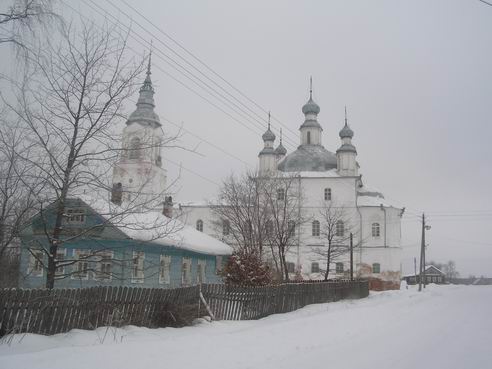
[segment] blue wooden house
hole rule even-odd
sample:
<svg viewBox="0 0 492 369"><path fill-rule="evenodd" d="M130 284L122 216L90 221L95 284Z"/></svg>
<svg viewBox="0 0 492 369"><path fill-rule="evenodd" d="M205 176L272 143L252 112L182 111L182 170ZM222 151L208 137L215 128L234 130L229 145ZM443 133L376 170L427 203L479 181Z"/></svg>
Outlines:
<svg viewBox="0 0 492 369"><path fill-rule="evenodd" d="M56 276L55 288L74 288L106 285L172 288L200 283L222 283L219 273L227 257L232 251L230 246L195 229L185 225L177 219L168 218L156 210L151 210L136 212L115 211L114 205L109 202L92 202L86 198L72 198L66 203L62 236L56 259L58 264ZM32 218L21 234L20 287L36 288L45 286L47 258L45 250L50 249L45 229L53 228L54 214L54 205Z"/></svg>

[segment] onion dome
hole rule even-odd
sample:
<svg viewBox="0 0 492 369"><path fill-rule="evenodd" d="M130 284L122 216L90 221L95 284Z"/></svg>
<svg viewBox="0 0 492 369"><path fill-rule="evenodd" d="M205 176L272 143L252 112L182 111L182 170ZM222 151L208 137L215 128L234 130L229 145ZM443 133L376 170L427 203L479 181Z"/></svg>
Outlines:
<svg viewBox="0 0 492 369"><path fill-rule="evenodd" d="M282 129L280 129L280 142L278 146L275 150L276 155L281 156L285 156L287 152L286 148L283 146L282 141Z"/></svg>
<svg viewBox="0 0 492 369"><path fill-rule="evenodd" d="M340 131L339 134L340 138L353 138L354 134L354 133L348 125L346 122L344 126Z"/></svg>
<svg viewBox="0 0 492 369"><path fill-rule="evenodd" d="M312 93L311 91L309 100L302 108L303 115L304 114L315 114L315 115L319 114L320 110L320 108L318 104L313 101L312 97Z"/></svg>
<svg viewBox="0 0 492 369"><path fill-rule="evenodd" d="M265 133L262 136L263 141L274 141L276 137L274 133L271 131L270 126Z"/></svg>

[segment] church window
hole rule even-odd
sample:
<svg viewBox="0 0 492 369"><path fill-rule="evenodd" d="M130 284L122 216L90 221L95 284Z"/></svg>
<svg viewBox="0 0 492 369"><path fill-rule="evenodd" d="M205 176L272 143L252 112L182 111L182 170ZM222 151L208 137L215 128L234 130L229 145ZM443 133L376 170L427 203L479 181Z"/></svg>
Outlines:
<svg viewBox="0 0 492 369"><path fill-rule="evenodd" d="M324 200L327 201L331 201L331 196L332 196L331 192L331 188L325 188L324 191Z"/></svg>
<svg viewBox="0 0 492 369"><path fill-rule="evenodd" d="M224 236L226 236L230 234L230 224L229 220L223 220L222 225L222 232Z"/></svg>
<svg viewBox="0 0 492 369"><path fill-rule="evenodd" d="M316 220L315 219L312 223L312 236L316 236L316 237L320 236L320 222Z"/></svg>
<svg viewBox="0 0 492 369"><path fill-rule="evenodd" d="M378 223L372 223L372 237L380 237L380 224Z"/></svg>
<svg viewBox="0 0 492 369"><path fill-rule="evenodd" d="M133 179L131 177L129 180L129 183L132 183L133 181Z"/></svg>
<svg viewBox="0 0 492 369"><path fill-rule="evenodd" d="M196 229L201 232L203 232L203 222L200 218L198 221L197 219L196 225Z"/></svg>
<svg viewBox="0 0 492 369"><path fill-rule="evenodd" d="M317 262L313 262L311 265L311 273L318 273L320 272L319 263Z"/></svg>
<svg viewBox="0 0 492 369"><path fill-rule="evenodd" d="M295 271L295 263L291 262L287 262L286 265L287 263L287 269L288 273L294 273Z"/></svg>
<svg viewBox="0 0 492 369"><path fill-rule="evenodd" d="M268 236L269 234L269 236L273 234L273 222L270 220L269 219L266 223L266 232Z"/></svg>
<svg viewBox="0 0 492 369"><path fill-rule="evenodd" d="M288 220L288 235L291 237L295 236L295 221L290 220L289 222Z"/></svg>
<svg viewBox="0 0 492 369"><path fill-rule="evenodd" d="M136 137L135 137L130 140L129 153L129 159L139 159L141 156L141 143L140 138Z"/></svg>
<svg viewBox="0 0 492 369"><path fill-rule="evenodd" d="M282 188L281 188L277 190L277 200L281 201L285 200L285 190Z"/></svg>
<svg viewBox="0 0 492 369"><path fill-rule="evenodd" d="M311 144L311 133L309 130L307 133L307 143L308 145Z"/></svg>
<svg viewBox="0 0 492 369"><path fill-rule="evenodd" d="M114 183L113 186L111 194L111 202L115 203L113 204L121 205L122 199L122 183L120 182L116 183Z"/></svg>
<svg viewBox="0 0 492 369"><path fill-rule="evenodd" d="M379 274L380 272L380 264L378 263L373 263L372 266L372 272L375 274Z"/></svg>
<svg viewBox="0 0 492 369"><path fill-rule="evenodd" d="M340 220L336 222L336 236L339 237L343 237L345 232L344 226L344 222Z"/></svg>
<svg viewBox="0 0 492 369"><path fill-rule="evenodd" d="M339 262L337 263L336 264L336 273L343 273L344 271L344 267L343 263Z"/></svg>

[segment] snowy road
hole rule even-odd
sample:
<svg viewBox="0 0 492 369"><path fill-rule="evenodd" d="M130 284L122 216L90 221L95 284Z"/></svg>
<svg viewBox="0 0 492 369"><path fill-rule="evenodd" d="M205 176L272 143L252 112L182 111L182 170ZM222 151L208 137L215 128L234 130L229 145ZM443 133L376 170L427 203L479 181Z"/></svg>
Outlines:
<svg viewBox="0 0 492 369"><path fill-rule="evenodd" d="M9 345L0 345L0 369L71 368L139 369L246 368L264 369L277 368L356 368L399 369L425 367L429 368L492 369L492 286L429 286L423 294L412 290L373 293L368 299L310 306L296 312L268 317L259 321L206 323L182 329L160 329L154 330L131 327L119 330L75 331L51 337L25 335L19 344L19 336Z"/></svg>

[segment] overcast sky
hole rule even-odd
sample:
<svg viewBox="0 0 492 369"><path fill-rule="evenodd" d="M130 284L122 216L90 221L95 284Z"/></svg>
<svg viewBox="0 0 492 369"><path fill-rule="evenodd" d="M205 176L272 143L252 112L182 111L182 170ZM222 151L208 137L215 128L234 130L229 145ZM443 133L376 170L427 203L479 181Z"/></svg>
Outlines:
<svg viewBox="0 0 492 369"><path fill-rule="evenodd" d="M335 151L339 144L338 132L343 125L344 105L348 107L349 123L356 134L354 139L365 184L383 192L388 201L408 209L403 221L404 272L413 271L413 257L419 254L420 230L416 215L427 212L432 229L428 233L428 260L445 261L453 259L462 275L492 275L492 174L489 166L492 155L492 8L476 0L455 0L265 1L180 1L124 0L203 61L225 80L243 93L247 99L174 44L121 0L96 1L127 26L131 22L112 5L133 16L133 30L154 43L153 72L157 109L167 133L177 129L164 119L170 120L196 135L184 134L180 143L189 148L196 148L200 155L174 149L164 152L165 158L183 164L177 201L212 199L222 179L232 172L240 173L257 165L257 155L261 147L267 109L284 125L285 145L290 153L298 144L298 128L303 120L301 108L308 98L309 76L313 76L314 98L321 108L319 120L324 129L323 142L328 150ZM178 59L162 42L172 48L223 88L222 90L204 76L199 77L235 104L234 112L223 98L216 99L165 62L162 53ZM65 1L93 20L99 17L89 0ZM171 179L178 174L176 165L165 161ZM146 47L131 40L132 47L142 56ZM207 102L172 78L169 74L207 98ZM64 14L73 16L73 11L64 5ZM211 101L243 124L213 106ZM277 137L279 124L275 119L273 123ZM152 32L153 36L146 34L140 25ZM209 141L221 149L212 146L200 140Z"/></svg>

